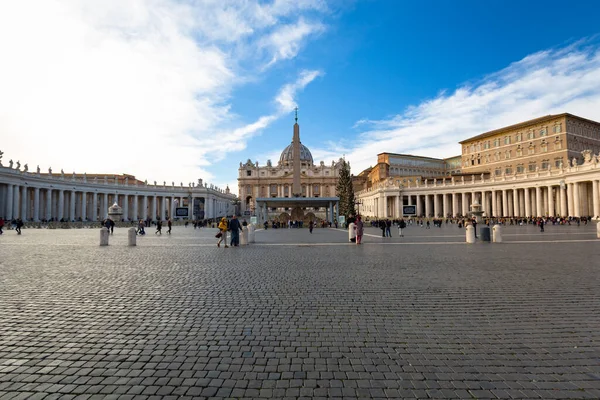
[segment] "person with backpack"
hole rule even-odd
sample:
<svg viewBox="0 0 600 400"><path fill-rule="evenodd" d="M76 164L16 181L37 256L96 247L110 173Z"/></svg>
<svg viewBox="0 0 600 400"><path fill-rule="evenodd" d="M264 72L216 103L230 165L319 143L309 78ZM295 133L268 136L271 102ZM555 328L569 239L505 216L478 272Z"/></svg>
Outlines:
<svg viewBox="0 0 600 400"><path fill-rule="evenodd" d="M404 219L400 219L400 221L398 223L398 228L399 236L402 237L403 237L403 230L406 226Z"/></svg>
<svg viewBox="0 0 600 400"><path fill-rule="evenodd" d="M225 243L225 248L228 248L227 241L227 234L228 226L227 219L223 217L219 223L218 226L219 231L216 236L219 239L217 243L217 247L220 247L221 242L224 241Z"/></svg>

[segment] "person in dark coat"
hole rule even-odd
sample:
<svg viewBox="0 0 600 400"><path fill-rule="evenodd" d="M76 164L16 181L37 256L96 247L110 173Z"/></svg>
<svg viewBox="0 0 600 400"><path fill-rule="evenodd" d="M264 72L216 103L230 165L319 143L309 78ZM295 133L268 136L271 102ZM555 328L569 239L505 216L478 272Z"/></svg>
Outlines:
<svg viewBox="0 0 600 400"><path fill-rule="evenodd" d="M229 222L229 229L231 232L231 246L239 246L239 232L242 231L242 227L239 221L235 215L234 215L230 221Z"/></svg>

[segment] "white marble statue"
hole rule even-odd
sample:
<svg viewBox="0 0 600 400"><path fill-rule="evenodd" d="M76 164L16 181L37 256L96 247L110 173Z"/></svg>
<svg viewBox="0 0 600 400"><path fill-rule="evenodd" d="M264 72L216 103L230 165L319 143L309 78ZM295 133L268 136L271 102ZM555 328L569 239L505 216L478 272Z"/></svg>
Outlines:
<svg viewBox="0 0 600 400"><path fill-rule="evenodd" d="M588 149L581 152L583 156L585 164L586 163L591 163L592 161L592 154L591 150Z"/></svg>
<svg viewBox="0 0 600 400"><path fill-rule="evenodd" d="M573 157L572 162L572 167L576 167L577 165L577 158Z"/></svg>
<svg viewBox="0 0 600 400"><path fill-rule="evenodd" d="M87 182L87 174L88 173L84 172L83 181L86 182Z"/></svg>
<svg viewBox="0 0 600 400"><path fill-rule="evenodd" d="M73 171L72 176L72 180L75 181L76 179L76 175L75 171Z"/></svg>
<svg viewBox="0 0 600 400"><path fill-rule="evenodd" d="M64 178L64 171L65 170L61 169L61 178Z"/></svg>

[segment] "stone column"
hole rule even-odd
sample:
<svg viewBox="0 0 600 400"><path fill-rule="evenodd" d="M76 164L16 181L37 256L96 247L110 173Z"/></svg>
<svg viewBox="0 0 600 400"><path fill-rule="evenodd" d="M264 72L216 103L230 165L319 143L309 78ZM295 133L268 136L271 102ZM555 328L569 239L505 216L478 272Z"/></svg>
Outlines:
<svg viewBox="0 0 600 400"><path fill-rule="evenodd" d="M102 208L100 211L101 213L100 218L103 219L107 217L108 215L108 210L109 206L108 199L108 193L104 193L103 196L103 201Z"/></svg>
<svg viewBox="0 0 600 400"><path fill-rule="evenodd" d="M395 218L402 218L403 215L402 214L403 196L399 195L398 195L396 196L395 197L395 201L396 207L395 214Z"/></svg>
<svg viewBox="0 0 600 400"><path fill-rule="evenodd" d="M132 220L138 221L139 215L138 207L138 203L139 199L137 194L133 196L133 211Z"/></svg>
<svg viewBox="0 0 600 400"><path fill-rule="evenodd" d="M46 201L45 205L46 209L45 213L46 215L45 217L46 221L50 221L52 217L52 189L46 189L45 197Z"/></svg>
<svg viewBox="0 0 600 400"><path fill-rule="evenodd" d="M490 215L487 208L488 208L487 192L484 190L482 190L481 195L481 201L482 211L484 211L485 216L488 217Z"/></svg>
<svg viewBox="0 0 600 400"><path fill-rule="evenodd" d="M435 193L431 196L433 196L433 208L434 218L436 218L440 215L441 211L440 206L440 195L436 193Z"/></svg>
<svg viewBox="0 0 600 400"><path fill-rule="evenodd" d="M57 220L60 221L64 216L64 190L60 189L62 190L59 190L58 201L58 211Z"/></svg>
<svg viewBox="0 0 600 400"><path fill-rule="evenodd" d="M333 207L333 202L329 202L329 220L327 220L333 224L334 220Z"/></svg>
<svg viewBox="0 0 600 400"><path fill-rule="evenodd" d="M8 221L12 220L13 216L13 206L14 198L13 185L11 184L7 184L6 202L5 217Z"/></svg>
<svg viewBox="0 0 600 400"><path fill-rule="evenodd" d="M467 194L468 193L464 192L462 194L462 216L464 217L468 216L469 210L467 198Z"/></svg>
<svg viewBox="0 0 600 400"><path fill-rule="evenodd" d="M21 200L20 215L22 220L26 222L28 214L28 190L27 192L28 187L26 186L21 186Z"/></svg>
<svg viewBox="0 0 600 400"><path fill-rule="evenodd" d="M146 220L148 217L148 196L144 195L142 199L142 204L141 219Z"/></svg>
<svg viewBox="0 0 600 400"><path fill-rule="evenodd" d="M193 219L193 207L194 197L193 197L189 200L188 205L188 218ZM226 213L227 215L227 212Z"/></svg>
<svg viewBox="0 0 600 400"><path fill-rule="evenodd" d="M33 218L34 222L39 222L40 220L39 215L40 217L40 189L36 187L35 189L34 187L34 207Z"/></svg>
<svg viewBox="0 0 600 400"><path fill-rule="evenodd" d="M512 217L514 216L513 209L514 211L513 197L508 193L508 189L507 192L507 209L508 215L506 216Z"/></svg>
<svg viewBox="0 0 600 400"><path fill-rule="evenodd" d="M422 211L421 196L422 195L418 194L416 196L416 209L417 215L419 218L422 214Z"/></svg>
<svg viewBox="0 0 600 400"><path fill-rule="evenodd" d="M96 192L93 193L92 202L92 221L97 221L98 217L98 193Z"/></svg>
<svg viewBox="0 0 600 400"><path fill-rule="evenodd" d="M570 183L566 184L566 196L567 206L568 216L572 217L573 215L574 217L574 185L573 183Z"/></svg>
<svg viewBox="0 0 600 400"><path fill-rule="evenodd" d="M553 217L555 216L555 203L553 193L553 189L552 185L547 187L548 195L548 216Z"/></svg>
<svg viewBox="0 0 600 400"><path fill-rule="evenodd" d="M535 189L536 201L536 214L533 216L539 216L537 217L543 216L542 197L541 193L541 189L538 185Z"/></svg>
<svg viewBox="0 0 600 400"><path fill-rule="evenodd" d="M76 218L75 214L76 202L76 194L75 190L71 190L70 192L69 201L70 208L69 219L71 221L75 221Z"/></svg>
<svg viewBox="0 0 600 400"><path fill-rule="evenodd" d="M447 217L449 213L448 204L448 195L449 194L446 193L442 194L442 202L443 218L445 218Z"/></svg>
<svg viewBox="0 0 600 400"><path fill-rule="evenodd" d="M558 192L559 190L560 204L560 216L563 217L569 216L568 215L567 198L566 187L559 187Z"/></svg>
<svg viewBox="0 0 600 400"><path fill-rule="evenodd" d="M600 181L598 180L594 180L592 181L593 189L592 193L593 199L593 218L599 219L600 215Z"/></svg>
<svg viewBox="0 0 600 400"><path fill-rule="evenodd" d="M525 211L526 217L530 217L532 215L531 210L531 203L530 192L530 188L526 188L524 189L525 203Z"/></svg>
<svg viewBox="0 0 600 400"><path fill-rule="evenodd" d="M578 181L573 184L573 201L574 205L573 209L574 213L573 216L575 217L579 217L581 216L580 205L580 197L579 193L580 189Z"/></svg>
<svg viewBox="0 0 600 400"><path fill-rule="evenodd" d="M518 190L519 204L519 216L522 217L526 216L525 209L525 195L524 190Z"/></svg>
<svg viewBox="0 0 600 400"><path fill-rule="evenodd" d="M86 221L87 219L87 193L84 191L83 190L81 197L82 198L81 202L81 215L82 221Z"/></svg>
<svg viewBox="0 0 600 400"><path fill-rule="evenodd" d="M494 217L498 217L499 215L498 209L497 192L496 190L492 190L492 214Z"/></svg>
<svg viewBox="0 0 600 400"><path fill-rule="evenodd" d="M431 215L430 195L426 193L425 197L425 215L428 219Z"/></svg>
<svg viewBox="0 0 600 400"><path fill-rule="evenodd" d="M452 217L455 218L457 217L458 213L458 198L457 193L452 193Z"/></svg>
<svg viewBox="0 0 600 400"><path fill-rule="evenodd" d="M503 217L507 217L509 215L508 210L507 191L506 189L502 189L502 215Z"/></svg>
<svg viewBox="0 0 600 400"><path fill-rule="evenodd" d="M514 217L518 217L520 216L519 207L519 200L518 189L513 189L513 215Z"/></svg>
<svg viewBox="0 0 600 400"><path fill-rule="evenodd" d="M129 195L127 194L123 194L123 203L122 207L123 211L123 218L126 222L130 218L129 209Z"/></svg>
<svg viewBox="0 0 600 400"><path fill-rule="evenodd" d="M172 196L171 197L170 203L171 211L171 217L172 219L175 218L176 214L176 197Z"/></svg>
<svg viewBox="0 0 600 400"><path fill-rule="evenodd" d="M22 212L20 209L20 200L21 190L19 185L14 185L13 192L13 218L22 218L21 214Z"/></svg>

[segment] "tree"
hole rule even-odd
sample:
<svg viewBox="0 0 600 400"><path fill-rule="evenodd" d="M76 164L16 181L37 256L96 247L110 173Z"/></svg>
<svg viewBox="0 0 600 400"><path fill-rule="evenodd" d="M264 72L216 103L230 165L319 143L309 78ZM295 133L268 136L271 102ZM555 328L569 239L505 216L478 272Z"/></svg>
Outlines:
<svg viewBox="0 0 600 400"><path fill-rule="evenodd" d="M336 189L339 199L339 215L344 215L347 219L351 216L356 216L355 205L355 201L354 192L352 184L352 179L350 173L350 164L344 160L342 160L342 169L341 169Z"/></svg>

